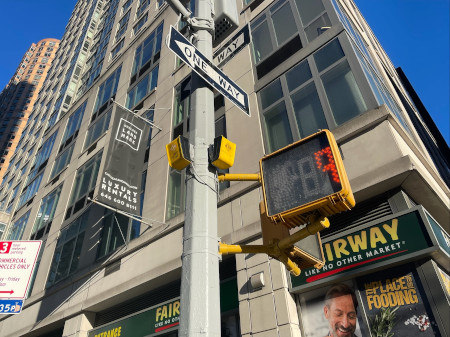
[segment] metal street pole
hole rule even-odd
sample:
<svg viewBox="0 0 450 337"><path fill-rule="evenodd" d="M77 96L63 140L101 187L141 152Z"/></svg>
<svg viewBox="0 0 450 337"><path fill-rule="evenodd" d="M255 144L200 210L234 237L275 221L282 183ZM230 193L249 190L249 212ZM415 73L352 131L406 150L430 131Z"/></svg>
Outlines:
<svg viewBox="0 0 450 337"><path fill-rule="evenodd" d="M182 263L181 290L181 302L179 336L186 337L206 336L211 337L220 337L220 301L218 240L217 231L217 202L215 176L214 171L209 169L208 148L215 138L214 99L213 92L202 78L192 71L192 83L189 142L193 145L194 150L191 156L193 163L187 170L186 189L187 187ZM195 45L208 59L212 60L212 34L210 30L197 27ZM212 0L196 0L196 11L194 16L200 24L212 21Z"/></svg>

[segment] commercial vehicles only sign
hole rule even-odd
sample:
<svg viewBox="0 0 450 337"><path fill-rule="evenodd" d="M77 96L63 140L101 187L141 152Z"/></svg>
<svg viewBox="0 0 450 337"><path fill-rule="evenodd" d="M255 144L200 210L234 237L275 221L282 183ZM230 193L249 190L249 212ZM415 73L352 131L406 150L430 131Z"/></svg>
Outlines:
<svg viewBox="0 0 450 337"><path fill-rule="evenodd" d="M24 299L26 294L36 262L42 241L0 241L0 299Z"/></svg>

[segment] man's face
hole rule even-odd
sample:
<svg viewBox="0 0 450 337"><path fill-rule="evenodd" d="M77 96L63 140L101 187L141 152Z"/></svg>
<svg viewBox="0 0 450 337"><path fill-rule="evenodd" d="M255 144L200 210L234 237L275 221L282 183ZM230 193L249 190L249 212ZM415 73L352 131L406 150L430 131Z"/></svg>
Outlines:
<svg viewBox="0 0 450 337"><path fill-rule="evenodd" d="M332 337L348 337L352 336L355 331L356 327L356 322L357 316L355 308L353 304L352 297L351 295L343 295L330 300L330 306L325 305L324 309L324 313L326 318L329 322L329 326Z"/></svg>

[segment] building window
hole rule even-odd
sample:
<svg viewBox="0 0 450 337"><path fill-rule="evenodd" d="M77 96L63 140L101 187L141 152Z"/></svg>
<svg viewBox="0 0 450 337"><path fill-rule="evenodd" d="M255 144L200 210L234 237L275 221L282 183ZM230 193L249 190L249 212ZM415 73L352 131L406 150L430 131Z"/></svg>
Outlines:
<svg viewBox="0 0 450 337"><path fill-rule="evenodd" d="M258 19L253 22L251 26L253 41L253 49L255 62L257 63L266 58L271 53L286 42L295 35L298 34L298 28L294 16L294 12L289 1L278 1L274 6L273 4L268 11ZM301 43L298 48L301 49Z"/></svg>
<svg viewBox="0 0 450 337"><path fill-rule="evenodd" d="M141 0L138 8L137 9L136 17L139 17L148 7L150 3L150 0Z"/></svg>
<svg viewBox="0 0 450 337"><path fill-rule="evenodd" d="M47 283L47 287L48 287L56 283L70 275L77 270L80 258L85 232L89 212L86 212L73 222L63 229L61 231L54 254Z"/></svg>
<svg viewBox="0 0 450 337"><path fill-rule="evenodd" d="M17 207L19 208L32 198L34 197L38 190L42 179L43 175L44 172L42 172L24 188L20 197L19 202Z"/></svg>
<svg viewBox="0 0 450 337"><path fill-rule="evenodd" d="M128 11L122 18L119 22L115 39L116 39L116 41L122 37L124 33L125 33L127 28L130 15L130 12L132 11Z"/></svg>
<svg viewBox="0 0 450 337"><path fill-rule="evenodd" d="M16 196L19 190L21 184L19 182L14 188L10 195L9 200L8 198L9 202L8 205L6 209L6 213L10 214L12 210L12 208L14 204ZM15 181L13 180L15 179L11 179L11 182Z"/></svg>
<svg viewBox="0 0 450 337"><path fill-rule="evenodd" d="M148 17L148 13L146 13L137 23L133 28L133 34L136 35L144 25L147 21Z"/></svg>
<svg viewBox="0 0 450 337"><path fill-rule="evenodd" d="M253 54L258 78L261 78L285 60L294 54L304 46L331 27L331 22L326 12L321 0L279 0L266 10L255 20L251 24L251 30L253 45Z"/></svg>
<svg viewBox="0 0 450 337"><path fill-rule="evenodd" d="M69 117L65 131L62 139L61 144L59 151L60 152L72 142L77 137L78 133L83 117L87 102L86 100L70 117Z"/></svg>
<svg viewBox="0 0 450 337"><path fill-rule="evenodd" d="M303 138L321 129L332 129L351 119L367 110L367 106L345 54L338 39L336 38L259 91L258 95L264 122L263 124L268 152L272 152L285 146L296 140Z"/></svg>
<svg viewBox="0 0 450 337"><path fill-rule="evenodd" d="M153 68L157 64L158 60L159 62L162 37L163 23L162 23L137 47L133 64L130 85L134 83L139 77L143 76L146 71Z"/></svg>
<svg viewBox="0 0 450 337"><path fill-rule="evenodd" d="M39 172L46 166L47 162L48 159L50 155L56 138L57 132L54 132L44 143L38 151L35 156L35 160L33 166L30 170L30 172L28 176L28 180L30 180L34 178L37 174Z"/></svg>
<svg viewBox="0 0 450 337"><path fill-rule="evenodd" d="M127 108L133 108L157 86L158 74L159 67L157 64L152 71L147 73L133 88L130 92L128 92L127 98L127 102L126 104Z"/></svg>
<svg viewBox="0 0 450 337"><path fill-rule="evenodd" d="M27 170L28 164L28 163L24 165L20 171L19 177L25 176L24 175Z"/></svg>
<svg viewBox="0 0 450 337"><path fill-rule="evenodd" d="M126 39L122 39L113 49L111 52L111 59L113 59L119 52L122 48L124 44L124 40Z"/></svg>
<svg viewBox="0 0 450 337"><path fill-rule="evenodd" d="M139 236L140 232L140 223L131 219L125 215L117 213L107 209L105 209L105 214L102 221L102 229L100 245L99 244L98 259L114 251L125 243Z"/></svg>
<svg viewBox="0 0 450 337"><path fill-rule="evenodd" d="M95 187L102 156L102 151L100 151L92 158L88 162L78 169L75 179L71 196L68 209L66 215L66 220L73 214L84 208L84 207L88 202L87 197L93 198L93 195Z"/></svg>
<svg viewBox="0 0 450 337"><path fill-rule="evenodd" d="M126 13L124 12L130 7L133 2L133 0L128 0L122 7L122 13Z"/></svg>
<svg viewBox="0 0 450 337"><path fill-rule="evenodd" d="M184 80L175 88L174 111L172 139L174 139L181 135L185 137L189 137L189 118L191 86L191 76ZM184 183L186 174L185 170L180 171L171 169L169 173L168 192L168 196L166 210L166 219L172 218L184 212L186 192ZM215 132L216 136L222 135L226 136L226 122L224 104L224 99L222 95L218 94L215 99L214 105L215 113ZM219 186L219 191L230 186L228 181Z"/></svg>
<svg viewBox="0 0 450 337"><path fill-rule="evenodd" d="M8 234L5 239L6 240L21 240L25 228L29 217L30 211L28 211L16 221L12 223L10 230Z"/></svg>
<svg viewBox="0 0 450 337"><path fill-rule="evenodd" d="M161 9L164 4L165 4L165 0L157 0L157 9Z"/></svg>
<svg viewBox="0 0 450 337"><path fill-rule="evenodd" d="M111 116L112 109L110 109L110 110L103 114L95 123L90 126L87 132L84 148L85 149L89 147L95 142L108 130Z"/></svg>
<svg viewBox="0 0 450 337"><path fill-rule="evenodd" d="M49 179L51 180L55 177L60 173L69 165L73 151L75 144L74 142L72 145L59 155L58 156L55 160L53 168Z"/></svg>
<svg viewBox="0 0 450 337"><path fill-rule="evenodd" d="M100 85L94 110L94 115L99 114L104 111L106 104L110 99L115 97L115 93L116 93L120 76L121 70L121 66L120 66Z"/></svg>
<svg viewBox="0 0 450 337"><path fill-rule="evenodd" d="M40 239L49 232L59 199L60 194L62 189L62 184L55 189L50 193L42 199L42 202L32 230L31 239L36 240Z"/></svg>

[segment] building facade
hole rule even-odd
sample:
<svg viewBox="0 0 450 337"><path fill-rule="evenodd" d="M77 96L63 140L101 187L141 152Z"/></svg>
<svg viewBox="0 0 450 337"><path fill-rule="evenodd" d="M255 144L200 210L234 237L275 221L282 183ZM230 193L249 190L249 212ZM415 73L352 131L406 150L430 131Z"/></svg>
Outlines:
<svg viewBox="0 0 450 337"><path fill-rule="evenodd" d="M15 73L0 95L0 117L2 121L2 125L0 129L0 147L1 151L0 166L0 179L2 179L8 167L10 159L14 153L23 129L25 126L45 79L59 45L59 40L55 39L43 39L37 43L33 43L23 57Z"/></svg>
<svg viewBox="0 0 450 337"><path fill-rule="evenodd" d="M214 50L223 71L249 94L250 117L216 92L214 108L216 131L237 144L236 159L230 173L259 173L259 158L324 128L332 131L337 141L357 204L351 211L330 217L331 227L321 233L326 264L321 270L307 269L298 277L291 277L281 263L262 254L224 255L220 265L222 336L325 336L331 328L324 314L324 296L331 284L344 283L354 290L358 305L356 335L369 336L379 314L396 308L397 332L410 336L420 331L429 336L449 336L449 220L448 149L415 97L404 75L399 75L352 0L248 0L237 2L241 30L248 33L252 41L229 53L220 53L228 47L226 40ZM1 184L0 201L13 199L2 240L42 240L42 246L22 313L0 317L0 334L5 337L31 336L177 336L184 217L186 172L169 168L164 146L177 137L189 134L191 71L163 43L172 24L187 35L188 29L164 1L132 0L78 0L47 77L11 161L18 170L4 173L17 184ZM152 129L142 170L143 183L140 189L142 223L89 201L98 195L110 130L117 103L152 121L160 129ZM218 230L222 242L233 244L258 244L262 243L259 205L263 194L259 183L243 181L217 184ZM195 10L195 0L188 5Z"/></svg>
<svg viewBox="0 0 450 337"><path fill-rule="evenodd" d="M55 39L43 39L36 44L32 44L23 57L15 73L6 86L0 94L0 119L2 122L0 129L0 178L1 186L13 186L17 181L11 178L14 171L18 169L18 164L11 161L16 149L23 130L27 124L28 118L33 108L48 72L57 50L59 46L59 40ZM10 218L9 215L15 197L12 193L8 198L4 198L4 202L0 206L0 233L3 233ZM11 169L7 169L11 163Z"/></svg>

